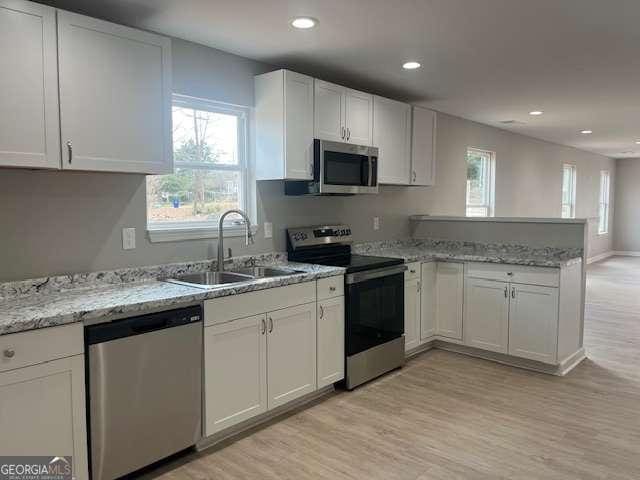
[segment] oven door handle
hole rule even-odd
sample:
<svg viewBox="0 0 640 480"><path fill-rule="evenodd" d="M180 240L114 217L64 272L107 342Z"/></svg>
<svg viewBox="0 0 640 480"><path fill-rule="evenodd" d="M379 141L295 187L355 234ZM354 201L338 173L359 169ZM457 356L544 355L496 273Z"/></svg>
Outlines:
<svg viewBox="0 0 640 480"><path fill-rule="evenodd" d="M346 275L345 280L345 284L355 284L374 279L388 276L404 272L409 268L405 265L395 265L395 266L360 272L353 273Z"/></svg>

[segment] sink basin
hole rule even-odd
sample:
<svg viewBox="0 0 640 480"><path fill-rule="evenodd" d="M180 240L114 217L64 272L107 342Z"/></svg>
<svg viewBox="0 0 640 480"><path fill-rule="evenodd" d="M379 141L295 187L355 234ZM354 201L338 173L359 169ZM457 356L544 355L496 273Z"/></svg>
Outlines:
<svg viewBox="0 0 640 480"><path fill-rule="evenodd" d="M212 288L218 286L246 282L255 278L255 275L233 272L217 272L209 271L200 273L188 274L167 280L168 282L201 288Z"/></svg>
<svg viewBox="0 0 640 480"><path fill-rule="evenodd" d="M256 278L262 278L282 276L290 275L300 273L304 273L303 271L282 267L260 266L252 266L239 269L235 272L245 275L249 275Z"/></svg>

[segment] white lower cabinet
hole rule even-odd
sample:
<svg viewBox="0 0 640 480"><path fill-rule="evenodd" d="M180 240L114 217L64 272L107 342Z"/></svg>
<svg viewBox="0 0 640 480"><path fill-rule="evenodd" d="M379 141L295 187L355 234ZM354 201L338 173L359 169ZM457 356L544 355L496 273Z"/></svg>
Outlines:
<svg viewBox="0 0 640 480"><path fill-rule="evenodd" d="M266 314L262 314L204 328L204 355L205 369L205 397L206 401L205 418L205 435L210 435L266 411L267 407L267 388L266 379L267 371Z"/></svg>
<svg viewBox="0 0 640 480"><path fill-rule="evenodd" d="M436 334L436 282L437 264L433 262L422 263L421 268L420 311L420 338L422 342L427 341Z"/></svg>
<svg viewBox="0 0 640 480"><path fill-rule="evenodd" d="M512 285L510 291L509 324L509 354L520 357L551 364L556 364L557 358L558 322L559 318L558 311L559 293L557 288L543 286L525 285Z"/></svg>
<svg viewBox="0 0 640 480"><path fill-rule="evenodd" d="M46 329L0 337L0 355L18 363L24 358L40 356L39 361L44 362L2 371L8 365L0 365L0 433L0 452L4 455L26 456L32 455L72 456L74 478L88 479L84 360L84 354L79 354L55 359L45 358L45 354L56 348L46 344ZM82 334L71 334L80 343L74 347L74 351L83 351ZM58 329L53 338L64 329L73 330L66 327L51 327ZM78 324L80 333L83 328Z"/></svg>
<svg viewBox="0 0 640 480"><path fill-rule="evenodd" d="M344 296L318 301L317 322L317 387L321 388L344 379L345 357L344 353L345 343L345 309Z"/></svg>
<svg viewBox="0 0 640 480"><path fill-rule="evenodd" d="M461 263L441 262L437 262L436 273L436 334L441 336L458 340L462 340L463 308L464 276L464 265Z"/></svg>
<svg viewBox="0 0 640 480"><path fill-rule="evenodd" d="M267 344L267 376L268 408L272 409L304 395L313 392L316 388L316 302L268 313L267 318L268 327Z"/></svg>
<svg viewBox="0 0 640 480"><path fill-rule="evenodd" d="M474 347L501 353L508 353L509 329L509 287L508 283L471 278L467 278L465 284L464 319L464 338L465 344Z"/></svg>
<svg viewBox="0 0 640 480"><path fill-rule="evenodd" d="M420 304L420 278L414 278L409 280L405 280L404 301L404 308L405 312L404 317L405 347L405 351L412 350L420 345L420 321L421 317Z"/></svg>

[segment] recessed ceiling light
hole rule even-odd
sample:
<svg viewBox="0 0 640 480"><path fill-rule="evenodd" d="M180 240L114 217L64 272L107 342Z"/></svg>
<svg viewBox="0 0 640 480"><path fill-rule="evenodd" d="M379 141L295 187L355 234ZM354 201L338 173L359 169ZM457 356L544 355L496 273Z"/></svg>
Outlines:
<svg viewBox="0 0 640 480"><path fill-rule="evenodd" d="M310 17L302 17L297 17L291 20L291 24L294 28L301 29L309 29L315 27L319 21L317 19Z"/></svg>
<svg viewBox="0 0 640 480"><path fill-rule="evenodd" d="M401 66L405 69L410 70L417 69L421 67L421 65L419 62L413 61L410 61L406 62Z"/></svg>
<svg viewBox="0 0 640 480"><path fill-rule="evenodd" d="M640 140L637 140L635 143L639 145L640 145Z"/></svg>
<svg viewBox="0 0 640 480"><path fill-rule="evenodd" d="M584 134L591 134L594 132L591 130L582 130L581 133Z"/></svg>
<svg viewBox="0 0 640 480"><path fill-rule="evenodd" d="M530 111L529 114L533 116L538 116L543 114L543 111L535 110L534 111Z"/></svg>

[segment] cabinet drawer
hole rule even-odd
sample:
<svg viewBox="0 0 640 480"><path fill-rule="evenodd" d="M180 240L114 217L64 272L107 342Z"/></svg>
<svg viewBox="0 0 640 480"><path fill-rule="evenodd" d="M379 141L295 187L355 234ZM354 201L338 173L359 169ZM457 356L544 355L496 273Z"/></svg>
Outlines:
<svg viewBox="0 0 640 480"><path fill-rule="evenodd" d="M559 269L546 267L534 267L515 265L509 265L482 263L466 263L466 277L477 278L522 284L559 287Z"/></svg>
<svg viewBox="0 0 640 480"><path fill-rule="evenodd" d="M42 363L83 353L84 347L83 326L80 322L76 324L45 328L12 334L0 336L0 372Z"/></svg>
<svg viewBox="0 0 640 480"><path fill-rule="evenodd" d="M407 263L407 269L404 274L405 281L415 279L419 279L421 275L421 262Z"/></svg>
<svg viewBox="0 0 640 480"><path fill-rule="evenodd" d="M229 321L262 313L278 310L292 306L316 301L316 282L312 281L287 286L267 289L204 301L205 326L223 323Z"/></svg>
<svg viewBox="0 0 640 480"><path fill-rule="evenodd" d="M344 295L344 276L340 275L331 277L319 279L317 282L317 296L318 300L326 299Z"/></svg>

